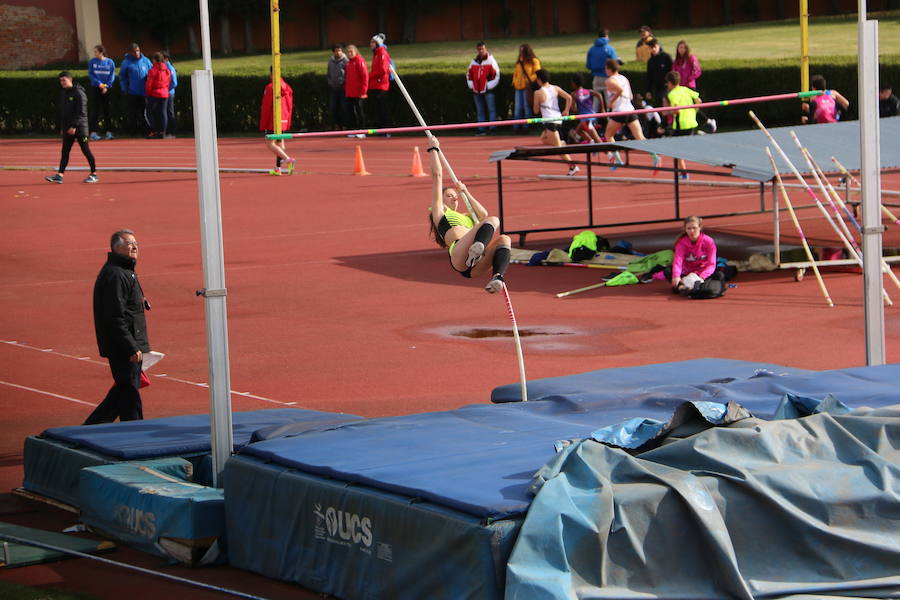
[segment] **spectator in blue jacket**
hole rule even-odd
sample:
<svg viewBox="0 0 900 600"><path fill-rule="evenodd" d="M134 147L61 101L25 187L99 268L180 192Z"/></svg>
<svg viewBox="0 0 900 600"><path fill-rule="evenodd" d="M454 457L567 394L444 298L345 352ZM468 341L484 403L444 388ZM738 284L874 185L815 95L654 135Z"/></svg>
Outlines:
<svg viewBox="0 0 900 600"><path fill-rule="evenodd" d="M593 78L593 89L605 98L606 96L606 60L611 59L618 60L620 64L624 64L619 58L615 50L609 43L609 33L608 29L602 29L595 40L593 45L588 51L586 57L586 68L591 71ZM599 110L598 102L595 97L594 104L594 111Z"/></svg>
<svg viewBox="0 0 900 600"><path fill-rule="evenodd" d="M149 133L149 126L146 115L146 77L152 67L152 63L146 56L142 55L139 44L132 43L129 50L125 55L119 71L120 88L126 94L127 108L126 122L130 135L144 137Z"/></svg>
<svg viewBox="0 0 900 600"><path fill-rule="evenodd" d="M98 133L98 124L101 118L106 132L105 139L113 139L110 117L110 102L112 87L115 80L115 62L106 56L105 49L102 45L96 45L94 49L94 57L88 62L88 72L93 109L90 120L90 139L94 141L102 139Z"/></svg>
<svg viewBox="0 0 900 600"><path fill-rule="evenodd" d="M177 72L171 62L169 52L165 49L162 53L165 59L166 65L171 75L168 100L166 106L167 122L164 138L176 138L175 131L176 127L174 102L175 90L178 84L177 79Z"/></svg>

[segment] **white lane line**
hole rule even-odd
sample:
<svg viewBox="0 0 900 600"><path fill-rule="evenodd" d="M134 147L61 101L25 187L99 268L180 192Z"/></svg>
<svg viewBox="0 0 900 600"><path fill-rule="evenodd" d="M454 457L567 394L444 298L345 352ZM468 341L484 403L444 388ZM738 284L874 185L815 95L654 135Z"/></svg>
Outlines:
<svg viewBox="0 0 900 600"><path fill-rule="evenodd" d="M76 356L53 350L52 348L41 348L13 340L0 340L0 344L5 344L16 347L51 354L65 358L101 365L106 365L106 362L91 359L87 357ZM296 406L298 402L285 402L257 395L247 392L239 392L232 389L230 394L286 406ZM151 377L170 380L176 382L194 386L208 388L208 384L172 377L165 374L155 374L147 373ZM97 405L61 396L57 396L61 398L93 406ZM39 392L41 390L35 390L14 384L8 383L8 385Z"/></svg>
<svg viewBox="0 0 900 600"><path fill-rule="evenodd" d="M80 404L90 406L97 406L97 404L46 391L37 389L0 380L0 384L48 396L61 399Z"/></svg>

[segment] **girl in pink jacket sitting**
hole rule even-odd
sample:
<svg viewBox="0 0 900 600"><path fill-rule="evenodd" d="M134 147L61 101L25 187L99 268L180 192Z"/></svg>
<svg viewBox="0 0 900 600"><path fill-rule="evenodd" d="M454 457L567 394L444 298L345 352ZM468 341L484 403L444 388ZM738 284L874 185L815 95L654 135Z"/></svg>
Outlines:
<svg viewBox="0 0 900 600"><path fill-rule="evenodd" d="M671 281L674 293L691 291L695 285L703 282L714 273L716 268L717 254L716 246L711 237L702 232L702 218L695 216L689 216L684 221L684 231L675 242Z"/></svg>

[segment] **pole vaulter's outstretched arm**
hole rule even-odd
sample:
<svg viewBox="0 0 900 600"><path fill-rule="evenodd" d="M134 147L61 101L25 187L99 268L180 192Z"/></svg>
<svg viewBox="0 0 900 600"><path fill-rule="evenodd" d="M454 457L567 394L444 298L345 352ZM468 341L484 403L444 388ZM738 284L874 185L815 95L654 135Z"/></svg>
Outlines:
<svg viewBox="0 0 900 600"><path fill-rule="evenodd" d="M394 75L395 81L421 127L427 127L425 122L399 76L393 66L389 66L390 72ZM441 160L445 166L453 184L459 187L459 180L453 170L443 152L439 152ZM468 211L473 220L478 223L482 220L472 208L468 194L460 191ZM434 137L430 130L426 129L424 131L431 144L433 142Z"/></svg>

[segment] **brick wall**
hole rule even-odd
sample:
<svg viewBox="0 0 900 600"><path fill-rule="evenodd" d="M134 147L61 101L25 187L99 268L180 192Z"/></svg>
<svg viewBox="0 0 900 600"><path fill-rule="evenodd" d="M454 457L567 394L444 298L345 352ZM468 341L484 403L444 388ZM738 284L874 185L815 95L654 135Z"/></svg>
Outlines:
<svg viewBox="0 0 900 600"><path fill-rule="evenodd" d="M27 3L14 0L0 0L0 69L16 69L34 67L60 62L77 62L77 36L75 26L74 4L70 1L31 1Z"/></svg>

